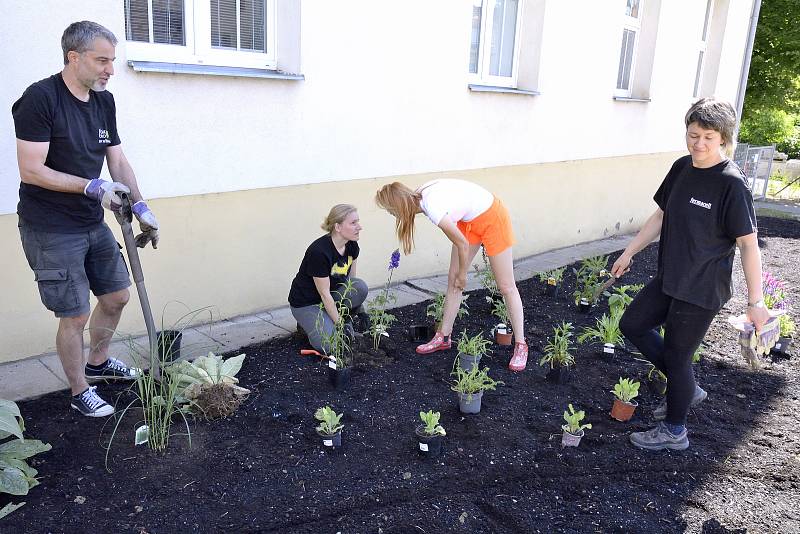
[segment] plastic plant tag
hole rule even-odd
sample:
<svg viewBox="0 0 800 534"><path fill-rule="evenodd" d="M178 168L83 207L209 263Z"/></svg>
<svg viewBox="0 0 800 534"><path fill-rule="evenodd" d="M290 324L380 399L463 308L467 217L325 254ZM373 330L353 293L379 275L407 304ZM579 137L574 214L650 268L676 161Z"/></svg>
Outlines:
<svg viewBox="0 0 800 534"><path fill-rule="evenodd" d="M385 330L380 333L381 336L386 336L384 337L389 338L389 334Z"/></svg>
<svg viewBox="0 0 800 534"><path fill-rule="evenodd" d="M324 440L323 441L323 445L327 447L333 447L333 440L331 439L326 439Z"/></svg>
<svg viewBox="0 0 800 534"><path fill-rule="evenodd" d="M584 298L581 298L580 300L580 304L588 307L589 303L588 299Z"/></svg>
<svg viewBox="0 0 800 534"><path fill-rule="evenodd" d="M419 449L424 452L428 452L429 451L428 444L420 442L419 445Z"/></svg>
<svg viewBox="0 0 800 534"><path fill-rule="evenodd" d="M335 370L337 369L337 365L335 360L331 359L328 364L329 368Z"/></svg>
<svg viewBox="0 0 800 534"><path fill-rule="evenodd" d="M557 285L556 284L556 279L552 277L549 277L547 281L547 284L553 286Z"/></svg>
<svg viewBox="0 0 800 534"><path fill-rule="evenodd" d="M135 431L135 445L139 445L146 444L149 438L149 425L143 425L138 427Z"/></svg>
<svg viewBox="0 0 800 534"><path fill-rule="evenodd" d="M604 346L603 352L605 353L614 354L615 350L614 346L612 344L606 343Z"/></svg>
<svg viewBox="0 0 800 534"><path fill-rule="evenodd" d="M774 348L775 348L776 351L780 351L782 347L782 343L776 343Z"/></svg>
<svg viewBox="0 0 800 534"><path fill-rule="evenodd" d="M506 334L508 333L507 329L507 325L503 323L499 323L495 328L496 333L502 334Z"/></svg>

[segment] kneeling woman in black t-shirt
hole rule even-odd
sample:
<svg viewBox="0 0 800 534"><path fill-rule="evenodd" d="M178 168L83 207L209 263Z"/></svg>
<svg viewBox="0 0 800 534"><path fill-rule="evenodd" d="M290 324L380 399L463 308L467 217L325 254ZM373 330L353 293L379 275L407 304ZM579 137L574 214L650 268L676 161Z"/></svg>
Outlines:
<svg viewBox="0 0 800 534"><path fill-rule="evenodd" d="M352 281L352 289L347 296L350 310L358 309L367 297L368 289L364 281L355 277L359 247L357 243L361 229L358 214L354 206L347 204L338 204L332 208L321 226L328 233L317 239L307 248L298 272L292 283L288 299L292 314L307 334L311 344L317 351L323 351L323 337L317 329L317 320L320 313L319 303L323 303L324 309L321 326L325 335L330 335L340 317L335 303L340 300L342 289L348 278Z"/></svg>
<svg viewBox="0 0 800 534"><path fill-rule="evenodd" d="M739 246L748 292L747 317L760 329L769 317L762 298L761 257L757 242L756 221L751 192L739 167L725 156L730 153L736 118L735 111L729 103L707 98L694 103L685 116L687 155L675 161L654 197L658 207L612 267L612 275L619 277L627 270L633 256L660 235L658 269L654 278L637 296L622 317L620 326L623 333L667 378L666 400L652 412L658 424L653 430L631 433L630 440L636 447L653 450L686 449L689 445L685 424L689 408L702 402L708 394L695 383L691 359L715 316L731 295L731 277L735 248ZM664 325L664 338L656 329Z"/></svg>

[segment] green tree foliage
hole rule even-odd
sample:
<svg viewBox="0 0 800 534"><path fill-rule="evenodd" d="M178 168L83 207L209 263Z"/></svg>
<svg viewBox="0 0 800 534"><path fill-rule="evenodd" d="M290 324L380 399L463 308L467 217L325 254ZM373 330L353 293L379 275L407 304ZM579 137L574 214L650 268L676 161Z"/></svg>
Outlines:
<svg viewBox="0 0 800 534"><path fill-rule="evenodd" d="M796 23L800 15L800 4L795 0L762 0L758 24L756 33L739 138L743 142L759 145L777 144L777 149L788 153L790 157L800 157L800 26Z"/></svg>

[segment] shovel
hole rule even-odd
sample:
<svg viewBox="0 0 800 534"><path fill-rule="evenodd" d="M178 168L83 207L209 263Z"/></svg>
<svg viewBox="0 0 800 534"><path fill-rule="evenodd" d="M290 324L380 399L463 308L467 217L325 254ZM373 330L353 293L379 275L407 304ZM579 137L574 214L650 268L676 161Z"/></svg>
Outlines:
<svg viewBox="0 0 800 534"><path fill-rule="evenodd" d="M127 193L118 193L123 205L119 211L115 211L116 218L121 227L131 271L136 287L144 318L149 340L150 366L156 380L161 380L161 363L159 359L157 347L157 335L151 309L144 282L144 277L132 226L133 215L130 200Z"/></svg>
<svg viewBox="0 0 800 534"><path fill-rule="evenodd" d="M596 289L592 297L592 303L596 302L599 297L602 293L610 288L619 278L609 274L609 278L603 285ZM632 258L628 265L622 273L620 277L629 271L633 262Z"/></svg>

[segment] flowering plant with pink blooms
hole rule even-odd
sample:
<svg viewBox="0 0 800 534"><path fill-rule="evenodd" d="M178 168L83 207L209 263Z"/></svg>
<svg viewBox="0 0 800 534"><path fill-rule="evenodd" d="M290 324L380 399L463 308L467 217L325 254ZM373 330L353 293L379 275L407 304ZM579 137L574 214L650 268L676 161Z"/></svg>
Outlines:
<svg viewBox="0 0 800 534"><path fill-rule="evenodd" d="M785 286L784 282L778 279L768 272L764 272L762 276L764 300L765 305L768 309L781 310L785 310L788 304L786 297Z"/></svg>

